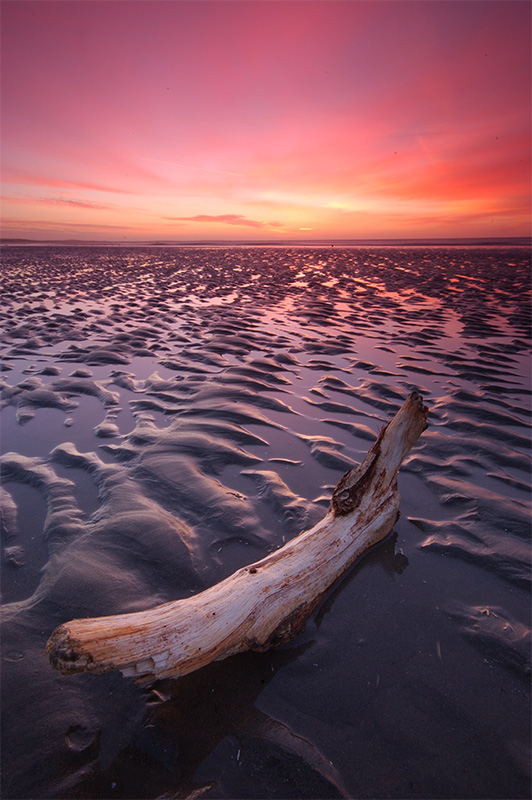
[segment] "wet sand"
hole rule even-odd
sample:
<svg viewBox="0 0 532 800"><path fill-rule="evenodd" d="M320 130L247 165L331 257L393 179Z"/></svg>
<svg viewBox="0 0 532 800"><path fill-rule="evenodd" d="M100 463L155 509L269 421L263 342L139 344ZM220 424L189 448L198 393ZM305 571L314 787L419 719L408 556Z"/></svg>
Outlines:
<svg viewBox="0 0 532 800"><path fill-rule="evenodd" d="M2 476L2 798L526 798L530 788L530 255L524 247L16 247L3 248ZM334 589L291 646L227 659L179 680L140 687L118 675L63 677L51 668L43 652L52 629L68 619L138 610L196 593L273 550L321 518L340 475L362 459L376 435L414 388L421 391L430 410L429 426L407 459L400 474L401 516L388 540L365 557Z"/></svg>

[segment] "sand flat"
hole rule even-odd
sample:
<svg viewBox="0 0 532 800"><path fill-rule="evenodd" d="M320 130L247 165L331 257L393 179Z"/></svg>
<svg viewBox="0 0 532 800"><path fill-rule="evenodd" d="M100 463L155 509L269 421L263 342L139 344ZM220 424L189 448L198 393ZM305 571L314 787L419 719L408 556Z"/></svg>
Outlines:
<svg viewBox="0 0 532 800"><path fill-rule="evenodd" d="M530 562L530 251L524 247L402 247L3 247L2 364L2 714L3 798L309 797L525 798L529 792ZM228 659L182 679L142 689L119 675L61 677L42 655L52 629L71 618L134 611L196 593L273 550L321 518L333 488L345 470L362 459L377 433L413 389L421 391L430 410L429 428L408 457L400 476L401 516L391 537L359 563L329 596L290 647Z"/></svg>

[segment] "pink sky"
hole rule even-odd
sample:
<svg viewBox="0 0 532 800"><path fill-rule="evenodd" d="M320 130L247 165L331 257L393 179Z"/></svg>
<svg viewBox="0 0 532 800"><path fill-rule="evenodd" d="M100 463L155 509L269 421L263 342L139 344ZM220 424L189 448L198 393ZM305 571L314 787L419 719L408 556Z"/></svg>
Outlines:
<svg viewBox="0 0 532 800"><path fill-rule="evenodd" d="M2 236L50 239L164 240L520 236L530 234L531 6L528 0L341 0L243 0L185 0L49 1L2 0Z"/></svg>

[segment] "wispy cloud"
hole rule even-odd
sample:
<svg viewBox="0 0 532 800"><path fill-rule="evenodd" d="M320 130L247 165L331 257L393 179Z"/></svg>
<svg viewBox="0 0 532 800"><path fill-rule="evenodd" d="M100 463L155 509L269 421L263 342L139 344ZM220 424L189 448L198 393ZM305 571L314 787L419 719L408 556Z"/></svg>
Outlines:
<svg viewBox="0 0 532 800"><path fill-rule="evenodd" d="M70 208L78 208L100 210L108 210L113 207L109 204L96 203L91 201L67 198L51 197L33 197L29 196L21 197L3 195L1 198L4 201L18 203L28 205L49 205Z"/></svg>
<svg viewBox="0 0 532 800"><path fill-rule="evenodd" d="M91 229L95 230L106 229L117 231L131 230L136 231L138 230L137 226L129 228L128 226L97 223L69 222L63 221L37 220L32 220L31 225L34 228L44 229L57 232L66 229ZM6 218L2 222L6 229L12 228L14 230L22 227L26 230L29 226L28 221L24 219Z"/></svg>
<svg viewBox="0 0 532 800"><path fill-rule="evenodd" d="M49 205L95 209L106 210L112 207L110 204L105 204L75 199L61 198L38 198L38 202Z"/></svg>
<svg viewBox="0 0 532 800"><path fill-rule="evenodd" d="M273 228L279 229L284 226L278 222L268 222L250 219L242 215L235 214L213 215L205 215L201 214L199 215L184 217L165 217L163 218L172 221L182 221L208 223L217 223L256 228L268 229Z"/></svg>
<svg viewBox="0 0 532 800"><path fill-rule="evenodd" d="M42 186L47 189L92 191L123 195L131 193L129 189L118 185L112 181L108 183L102 183L80 180L73 180L59 176L53 176L36 172L24 170L7 165L2 168L2 180L4 184L11 184L31 186Z"/></svg>

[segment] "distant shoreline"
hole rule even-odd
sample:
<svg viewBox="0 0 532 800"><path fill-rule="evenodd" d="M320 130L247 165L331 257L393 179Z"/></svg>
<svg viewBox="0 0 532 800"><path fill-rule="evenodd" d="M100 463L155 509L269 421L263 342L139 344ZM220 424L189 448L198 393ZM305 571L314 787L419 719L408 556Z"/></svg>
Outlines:
<svg viewBox="0 0 532 800"><path fill-rule="evenodd" d="M450 246L454 247L467 246L505 246L532 247L532 237L493 237L401 239L300 239L263 241L264 240L195 240L185 241L163 240L126 241L96 240L48 240L0 237L0 246L38 246L101 247L292 247L391 247Z"/></svg>

